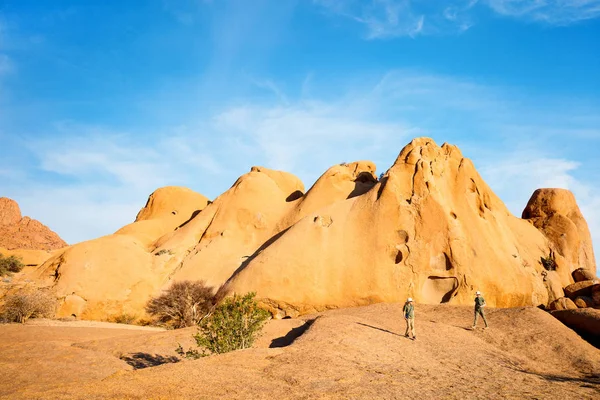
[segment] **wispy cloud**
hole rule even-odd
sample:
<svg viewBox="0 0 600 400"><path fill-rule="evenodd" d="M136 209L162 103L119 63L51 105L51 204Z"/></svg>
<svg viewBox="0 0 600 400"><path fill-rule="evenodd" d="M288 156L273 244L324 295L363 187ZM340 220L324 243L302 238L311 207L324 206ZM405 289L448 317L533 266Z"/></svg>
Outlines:
<svg viewBox="0 0 600 400"><path fill-rule="evenodd" d="M419 35L442 34L454 34L464 32L474 25L476 20L476 11L485 7L503 16L561 26L600 17L600 0L454 0L450 1L408 0L370 0L366 1L350 0L312 0L317 4L332 13L350 19L363 25L367 28L366 39L379 39L408 36L413 38Z"/></svg>
<svg viewBox="0 0 600 400"><path fill-rule="evenodd" d="M465 12L475 4L478 0L456 0L450 3L442 2L402 0L371 0L367 1L345 0L314 0L315 3L334 13L348 18L364 25L367 29L366 38L371 39L397 37L404 36L415 37L422 34L458 33L468 29L472 24L469 17Z"/></svg>
<svg viewBox="0 0 600 400"><path fill-rule="evenodd" d="M496 12L502 15L547 23L553 25L568 25L585 20L594 19L600 17L600 0L487 0L487 4Z"/></svg>

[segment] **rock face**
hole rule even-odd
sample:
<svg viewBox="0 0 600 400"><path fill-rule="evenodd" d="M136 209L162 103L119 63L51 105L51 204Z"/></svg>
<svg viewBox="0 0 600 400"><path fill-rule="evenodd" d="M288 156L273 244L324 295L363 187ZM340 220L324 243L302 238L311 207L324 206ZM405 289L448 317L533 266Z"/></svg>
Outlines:
<svg viewBox="0 0 600 400"><path fill-rule="evenodd" d="M474 291L481 290L490 306L505 307L529 305L548 305L564 295L562 289L574 281L571 274L577 267L594 268L589 237L584 235L585 221L577 217L574 200L565 207L540 200L557 196L540 196L528 205L527 220L514 217L477 173L472 163L454 146L446 144L440 147L429 138L414 139L402 150L392 167L378 181L374 164L368 161L336 165L326 171L306 194L301 180L288 173L257 167L238 179L230 189L210 203L203 196L183 188L164 188L156 191L133 223L108 236L73 246L60 252L35 271L31 277L53 288L63 304L59 314L101 319L122 312L142 315L145 302L175 281L187 279L204 280L210 285L238 293L256 291L261 302L277 316L293 315L332 308L383 302L400 302L409 296L421 303L473 304ZM557 240L542 221L563 212L572 225L557 217L568 229L568 238L577 237L564 243ZM553 250L558 253L556 270L546 271L540 260Z"/></svg>
<svg viewBox="0 0 600 400"><path fill-rule="evenodd" d="M120 229L114 234L74 245L56 254L36 270L31 276L44 284L53 287L56 296L62 301L57 316L70 316L74 314L78 317L93 319L105 319L109 316L125 313L142 315L145 304L150 296L168 280L172 270L165 268L164 261L167 253L153 253L153 242L167 233L174 232L199 213L208 203L207 198L189 189L180 187L164 187L151 194L146 205L138 214L136 221Z"/></svg>
<svg viewBox="0 0 600 400"><path fill-rule="evenodd" d="M586 222L581 213L573 195L570 191L562 189L538 189L533 194L523 212L523 218L533 223L550 241L555 261L558 266L565 282L570 280L574 269L585 269L588 275L595 275L596 268L590 233ZM586 273L577 273L578 277Z"/></svg>
<svg viewBox="0 0 600 400"><path fill-rule="evenodd" d="M229 289L238 292L255 290L273 310L293 315L330 307L351 306L383 301L387 302L400 301L411 295L418 302L472 304L474 292L481 289L491 306L514 306L528 304L546 304L549 298L538 259L547 246L547 240L530 224L511 215L504 205L479 176L470 160L466 159L456 147L446 144L439 148L431 139L416 139L403 149L395 163L375 185L365 194L323 207L302 219L274 239L270 245L253 255L228 282Z"/></svg>
<svg viewBox="0 0 600 400"><path fill-rule="evenodd" d="M22 217L18 204L12 200L4 197L0 199L0 247L10 250L22 249L35 250L53 250L68 246L56 233L38 221L27 217Z"/></svg>

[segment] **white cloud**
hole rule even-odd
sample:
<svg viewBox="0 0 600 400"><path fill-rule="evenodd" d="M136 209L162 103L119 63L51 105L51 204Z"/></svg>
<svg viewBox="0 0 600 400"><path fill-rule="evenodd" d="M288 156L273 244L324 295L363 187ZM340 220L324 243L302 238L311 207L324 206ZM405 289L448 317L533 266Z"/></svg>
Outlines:
<svg viewBox="0 0 600 400"><path fill-rule="evenodd" d="M315 3L334 13L350 19L362 24L367 28L366 38L371 39L399 37L403 36L414 37L424 34L459 33L468 29L472 24L470 16L466 13L478 0L456 0L450 3L434 1L392 0L371 0L367 1L347 0L314 0Z"/></svg>
<svg viewBox="0 0 600 400"><path fill-rule="evenodd" d="M600 17L600 0L487 0L487 4L496 12L502 15L518 18L527 19L543 22L554 25L569 25L581 21Z"/></svg>
<svg viewBox="0 0 600 400"><path fill-rule="evenodd" d="M472 24L469 17L466 13L478 0L456 0L452 3L426 1L422 2L407 0L372 0L363 2L354 0L314 0L315 3L335 14L345 17L362 24L367 28L366 39L377 39L404 36L414 37L424 34L459 33L468 29Z"/></svg>
<svg viewBox="0 0 600 400"><path fill-rule="evenodd" d="M215 120L219 131L237 134L260 154L259 159L263 159L269 167L291 171L303 170L306 175L302 177L313 180L328 167L334 163L351 161L360 158L361 154L370 153L365 149L381 147L390 137L407 138L408 129L399 123L373 122L370 114L372 110L357 107L351 102L342 102L334 104L302 101L288 106L252 106L236 107L225 111L216 116Z"/></svg>
<svg viewBox="0 0 600 400"><path fill-rule="evenodd" d="M407 36L412 37L431 34L454 34L466 31L474 24L476 10L485 7L500 15L545 23L552 25L569 25L581 21L600 17L600 0L455 0L451 1L425 0L312 0L317 4L332 13L349 19L364 25L367 30L366 39L378 39Z"/></svg>

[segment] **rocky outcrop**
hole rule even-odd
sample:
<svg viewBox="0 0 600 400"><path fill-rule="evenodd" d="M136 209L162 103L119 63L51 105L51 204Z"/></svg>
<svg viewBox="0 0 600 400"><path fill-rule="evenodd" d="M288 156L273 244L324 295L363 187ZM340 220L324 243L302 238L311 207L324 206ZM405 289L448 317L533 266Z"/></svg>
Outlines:
<svg viewBox="0 0 600 400"><path fill-rule="evenodd" d="M551 314L566 325L580 333L581 333L597 340L600 336L600 310L591 308L584 308L586 309L564 310L552 311Z"/></svg>
<svg viewBox="0 0 600 400"><path fill-rule="evenodd" d="M208 203L207 198L187 188L175 187L164 187L151 194L145 207L139 212L135 222L122 228L114 234L77 244L57 253L29 276L46 286L51 286L61 302L57 315L61 317L75 315L79 317L91 319L105 319L109 316L125 313L136 315L142 315L144 306L151 294L163 285L173 271L164 267L164 261L170 257L169 252L153 252L155 241L166 234L182 228L193 218L200 214Z"/></svg>
<svg viewBox="0 0 600 400"><path fill-rule="evenodd" d="M529 305L549 305L564 296L563 288L573 282L571 274L577 268L589 268L590 245L583 231L585 221L578 219L574 202L565 207L540 200L557 197L536 195L539 201L530 201L526 220L513 216L480 176L471 162L453 145L438 146L432 139L423 138L414 140L402 150L393 165L379 180L373 162L361 161L333 166L306 192L301 181L291 174L256 166L238 179L231 188L210 203L203 196L183 188L165 188L156 191L133 223L108 236L76 245L55 255L30 276L52 288L64 303L59 313L101 319L118 313L141 314L146 301L176 280L203 279L210 285L234 292L255 291L263 305L279 316L380 302L399 302L409 296L422 303L472 304L475 290L483 291L489 306L506 307ZM553 216L568 228L568 239L577 235L578 239L556 243L542 221L550 215L566 215L573 225ZM553 250L557 255L557 268L549 268L541 262Z"/></svg>
<svg viewBox="0 0 600 400"><path fill-rule="evenodd" d="M579 268L572 273L573 278L575 282L579 282L588 280L592 280L596 279L595 273L591 270L589 269Z"/></svg>
<svg viewBox="0 0 600 400"><path fill-rule="evenodd" d="M577 204L574 196L570 191L563 189L538 189L533 194L523 212L522 217L528 220L546 236L550 242L552 252L550 256L555 264L565 286L572 281L572 273L576 270L584 270L587 272L578 272L577 277L586 274L595 275L596 268L590 233L586 222Z"/></svg>
<svg viewBox="0 0 600 400"><path fill-rule="evenodd" d="M549 309L550 310L562 310L577 309L578 307L570 298L566 297L563 297L556 300L550 304Z"/></svg>
<svg viewBox="0 0 600 400"><path fill-rule="evenodd" d="M25 249L28 250L53 250L68 246L56 233L38 221L27 217L22 217L18 204L13 200L6 198L0 198L0 247L9 250Z"/></svg>
<svg viewBox="0 0 600 400"><path fill-rule="evenodd" d="M449 145L438 146L429 138L415 140L402 150L395 163L373 187L363 195L336 202L307 216L276 237L269 246L254 254L228 282L228 287L236 292L255 291L274 312L291 315L335 307L351 306L383 301L400 301L411 295L418 302L471 304L475 290L482 290L491 306L510 306L548 303L548 293L543 281L543 268L538 261L548 245L542 234L530 224L513 216L480 177L473 165L456 147Z"/></svg>

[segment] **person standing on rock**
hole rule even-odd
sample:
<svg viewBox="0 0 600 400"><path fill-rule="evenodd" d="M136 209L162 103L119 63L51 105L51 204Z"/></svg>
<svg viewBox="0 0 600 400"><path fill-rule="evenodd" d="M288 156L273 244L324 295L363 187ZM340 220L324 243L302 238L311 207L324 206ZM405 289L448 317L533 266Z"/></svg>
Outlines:
<svg viewBox="0 0 600 400"><path fill-rule="evenodd" d="M406 321L407 326L405 334L405 337L409 338L409 331L412 335L412 340L415 340L416 338L414 322L415 317L413 299L409 297L404 305L403 310L404 317Z"/></svg>
<svg viewBox="0 0 600 400"><path fill-rule="evenodd" d="M475 329L477 324L478 316L481 315L485 325L484 329L488 329L488 324L486 319L485 314L483 309L486 305L485 299L481 296L481 292L477 290L475 299L474 316L474 322L472 328L473 329Z"/></svg>

